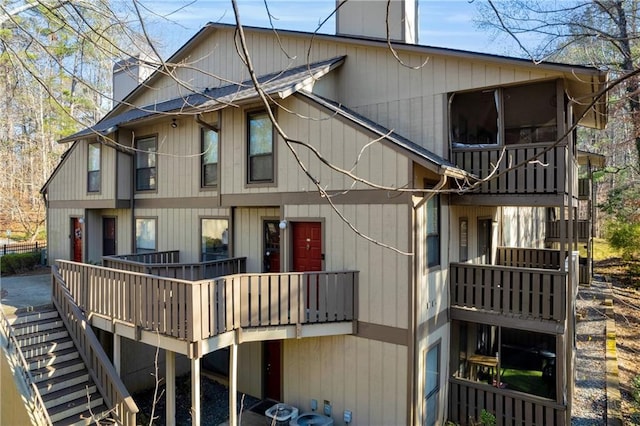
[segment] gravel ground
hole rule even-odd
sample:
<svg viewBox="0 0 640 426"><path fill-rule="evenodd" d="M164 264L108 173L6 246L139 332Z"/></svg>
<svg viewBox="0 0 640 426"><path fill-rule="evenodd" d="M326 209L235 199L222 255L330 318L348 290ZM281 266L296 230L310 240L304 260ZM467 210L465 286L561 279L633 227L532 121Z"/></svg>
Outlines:
<svg viewBox="0 0 640 426"><path fill-rule="evenodd" d="M590 287L580 287L577 302L577 311L581 316L577 323L576 335L577 343L576 368L576 378L572 414L572 426L593 426L606 425L606 395L605 366L605 320L603 304L606 283L601 281L594 281Z"/></svg>
<svg viewBox="0 0 640 426"><path fill-rule="evenodd" d="M201 425L214 426L227 421L229 417L228 388L205 376L201 376ZM153 390L145 391L132 396L140 408L138 424L147 425L161 425L166 424L165 413L164 385L160 385L162 396L156 404L153 423L149 421L153 405ZM176 425L191 425L190 411L191 401L190 392L190 375L186 375L176 378ZM256 398L245 396L238 394L237 401L239 409L245 410L260 402Z"/></svg>

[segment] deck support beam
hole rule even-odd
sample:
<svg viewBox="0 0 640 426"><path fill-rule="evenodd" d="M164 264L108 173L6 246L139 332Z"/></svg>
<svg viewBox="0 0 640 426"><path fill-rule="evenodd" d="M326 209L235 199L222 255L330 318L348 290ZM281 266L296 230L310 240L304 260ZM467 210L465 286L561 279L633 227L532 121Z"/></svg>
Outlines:
<svg viewBox="0 0 640 426"><path fill-rule="evenodd" d="M121 373L121 336L115 333L113 335L113 365L116 372L119 376Z"/></svg>
<svg viewBox="0 0 640 426"><path fill-rule="evenodd" d="M194 426L200 426L201 422L201 406L200 383L200 358L191 359L191 416L192 420L191 424Z"/></svg>
<svg viewBox="0 0 640 426"><path fill-rule="evenodd" d="M176 410L175 412L176 403L175 405L176 393L176 383L175 352L169 350L165 350L165 381L166 385L165 389L166 415L166 426L175 426Z"/></svg>
<svg viewBox="0 0 640 426"><path fill-rule="evenodd" d="M238 426L237 405L237 357L238 345L235 341L230 347L229 362L229 426Z"/></svg>

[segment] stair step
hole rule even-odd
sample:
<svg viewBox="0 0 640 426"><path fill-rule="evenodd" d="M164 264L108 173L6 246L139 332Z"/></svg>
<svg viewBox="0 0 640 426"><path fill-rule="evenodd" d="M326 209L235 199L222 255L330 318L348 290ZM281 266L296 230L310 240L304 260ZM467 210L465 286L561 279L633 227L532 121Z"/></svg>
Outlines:
<svg viewBox="0 0 640 426"><path fill-rule="evenodd" d="M67 417L55 422L53 426L83 426L96 424L96 421L99 421L109 416L109 411L107 407L103 404L96 407L91 410L87 410L77 414ZM115 422L107 422L107 424L115 424Z"/></svg>
<svg viewBox="0 0 640 426"><path fill-rule="evenodd" d="M30 346L40 343L42 343L68 337L69 335L65 327L59 327L40 332L33 333L20 336L16 336L17 341L21 347Z"/></svg>
<svg viewBox="0 0 640 426"><path fill-rule="evenodd" d="M54 339L49 341L41 342L31 345L22 345L21 350L25 358L28 360L32 358L57 351L74 347L74 344L71 338L67 336L59 339Z"/></svg>
<svg viewBox="0 0 640 426"><path fill-rule="evenodd" d="M31 358L27 360L29 364L29 369L33 371L46 366L50 366L58 364L75 359L79 358L79 355L75 347L59 350L54 353L48 353L41 355L36 356Z"/></svg>
<svg viewBox="0 0 640 426"><path fill-rule="evenodd" d="M94 408L103 404L103 399L98 393L94 393L89 396L90 400L87 399L87 396L83 396L56 406L48 408L49 416L54 423L58 421L84 412L90 409L93 411Z"/></svg>
<svg viewBox="0 0 640 426"><path fill-rule="evenodd" d="M83 383L78 384L53 392L48 393L47 395L43 396L43 400L47 409L84 397L86 402L87 396L96 392L96 386L91 380Z"/></svg>
<svg viewBox="0 0 640 426"><path fill-rule="evenodd" d="M85 383L89 381L89 375L86 369L84 367L82 370L78 370L67 374L56 376L38 383L38 388L40 393L43 397L48 394L75 385Z"/></svg>
<svg viewBox="0 0 640 426"><path fill-rule="evenodd" d="M84 369L85 369L84 364L80 358L77 358L72 360L36 369L31 371L33 377L36 384L53 377L56 377L67 374Z"/></svg>
<svg viewBox="0 0 640 426"><path fill-rule="evenodd" d="M55 318L59 317L57 310L49 308L48 309L38 310L21 313L11 317L9 320L10 323L15 326L23 324L29 322L48 319Z"/></svg>
<svg viewBox="0 0 640 426"><path fill-rule="evenodd" d="M28 334L35 333L52 329L57 328L65 326L60 318L54 319L48 318L50 319L39 320L17 325L18 326L14 326L14 334L17 336L22 336Z"/></svg>

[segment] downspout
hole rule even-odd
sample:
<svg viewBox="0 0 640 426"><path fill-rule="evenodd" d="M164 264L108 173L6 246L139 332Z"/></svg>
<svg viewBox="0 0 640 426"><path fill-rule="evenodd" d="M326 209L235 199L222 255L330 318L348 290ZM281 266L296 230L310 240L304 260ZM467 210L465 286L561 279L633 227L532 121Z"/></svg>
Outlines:
<svg viewBox="0 0 640 426"><path fill-rule="evenodd" d="M416 204L412 205L413 213L413 265L414 267L412 284L409 290L409 295L410 299L409 304L411 311L409 317L409 336L408 349L409 399L410 403L408 407L408 424L413 425L417 425L419 420L416 411L419 406L418 389L418 378L415 373L417 369L415 363L419 355L417 352L417 325L418 301L416 295L416 289L420 275L419 264L417 257L419 236L417 224L418 220L417 210L432 198L437 192L444 187L447 181L447 175L442 174L440 181L432 189L433 192L427 192L425 196ZM443 377L448 377L448 375L443 375Z"/></svg>

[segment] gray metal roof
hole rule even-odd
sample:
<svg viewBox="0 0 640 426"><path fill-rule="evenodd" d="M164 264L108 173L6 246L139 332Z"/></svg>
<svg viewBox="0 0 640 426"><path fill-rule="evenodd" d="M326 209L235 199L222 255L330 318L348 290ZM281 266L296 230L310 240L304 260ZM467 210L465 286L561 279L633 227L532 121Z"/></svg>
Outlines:
<svg viewBox="0 0 640 426"><path fill-rule="evenodd" d="M90 136L106 135L113 132L123 125L143 119L159 115L190 113L196 111L200 113L223 108L229 105L257 97L257 93L251 80L247 80L240 83L235 83L215 88L208 88L201 92L192 94L151 105L133 108L120 114L106 117L94 125L62 139L58 142L68 142L78 140ZM262 90L271 95L277 94L282 98L286 97L326 74L343 63L345 59L344 55L333 58L257 77L262 86Z"/></svg>
<svg viewBox="0 0 640 426"><path fill-rule="evenodd" d="M351 122L363 127L408 152L435 165L440 169L439 172L456 178L465 177L473 177L468 172L459 168L453 163L389 129L351 110L343 105L301 89L298 94L311 100L319 104Z"/></svg>

